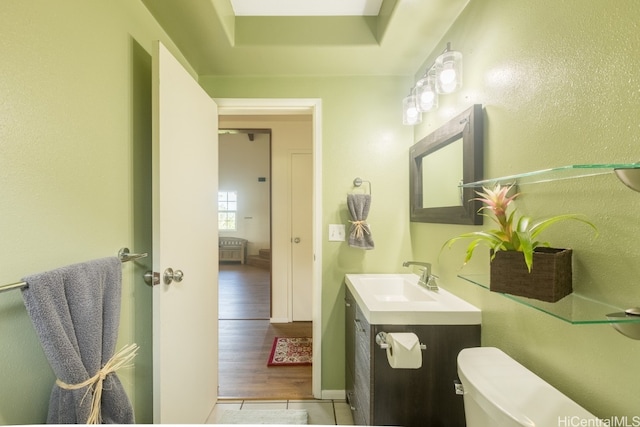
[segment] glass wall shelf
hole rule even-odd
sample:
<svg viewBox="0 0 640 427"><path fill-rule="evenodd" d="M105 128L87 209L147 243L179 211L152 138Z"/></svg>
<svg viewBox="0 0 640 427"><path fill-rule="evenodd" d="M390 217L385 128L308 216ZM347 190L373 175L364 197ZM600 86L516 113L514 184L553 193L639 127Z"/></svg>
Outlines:
<svg viewBox="0 0 640 427"><path fill-rule="evenodd" d="M514 184L519 185L540 183L607 174L614 172L623 183L636 191L640 191L640 163L629 163L627 164L590 164L572 165L553 168L513 175L462 184L459 186L464 188L471 187L491 187L497 184L506 185Z"/></svg>
<svg viewBox="0 0 640 427"><path fill-rule="evenodd" d="M547 302L509 294L499 293L505 297L524 305L540 311L571 324L614 324L629 323L640 324L640 316L629 316L607 317L608 314L616 313L623 314L624 310L614 306L574 293L568 295L555 303ZM489 274L469 274L457 276L480 287L489 290Z"/></svg>

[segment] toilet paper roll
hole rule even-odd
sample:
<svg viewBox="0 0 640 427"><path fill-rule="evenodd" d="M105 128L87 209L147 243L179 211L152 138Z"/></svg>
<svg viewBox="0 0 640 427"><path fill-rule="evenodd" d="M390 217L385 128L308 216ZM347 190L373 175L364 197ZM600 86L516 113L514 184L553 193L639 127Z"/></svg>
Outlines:
<svg viewBox="0 0 640 427"><path fill-rule="evenodd" d="M386 338L388 346L386 350L388 362L393 369L419 369L422 365L422 352L420 346L419 339L415 333L387 333Z"/></svg>

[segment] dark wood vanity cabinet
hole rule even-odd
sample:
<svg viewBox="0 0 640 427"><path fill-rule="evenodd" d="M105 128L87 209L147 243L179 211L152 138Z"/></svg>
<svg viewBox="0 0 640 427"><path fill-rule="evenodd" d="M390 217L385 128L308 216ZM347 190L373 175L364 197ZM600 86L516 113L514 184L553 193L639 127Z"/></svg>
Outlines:
<svg viewBox="0 0 640 427"><path fill-rule="evenodd" d="M462 396L455 393L454 383L457 379L457 355L463 348L480 346L480 325L370 325L347 287L345 300L346 308L345 324L346 352L346 393L356 425L389 425L409 427L445 427L465 426L463 401ZM422 368L417 369L394 369L389 366L385 349L376 344L375 337L380 332L413 332L427 348L423 352Z"/></svg>
<svg viewBox="0 0 640 427"><path fill-rule="evenodd" d="M346 394L347 400L351 407L353 417L356 425L371 425L370 402L371 380L371 334L371 328L348 289L345 300L346 312L346 329L345 333L346 341Z"/></svg>

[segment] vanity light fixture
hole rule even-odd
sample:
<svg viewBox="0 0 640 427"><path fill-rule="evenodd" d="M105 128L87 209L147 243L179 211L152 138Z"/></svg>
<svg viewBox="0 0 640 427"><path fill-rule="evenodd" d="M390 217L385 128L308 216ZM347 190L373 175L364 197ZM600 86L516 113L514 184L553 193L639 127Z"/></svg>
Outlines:
<svg viewBox="0 0 640 427"><path fill-rule="evenodd" d="M403 125L414 125L418 124L422 122L422 113L418 109L416 105L416 97L413 90L411 90L409 95L403 99L402 103Z"/></svg>
<svg viewBox="0 0 640 427"><path fill-rule="evenodd" d="M436 71L435 66L432 66L422 78L416 84L414 91L416 102L416 108L421 112L427 112L437 108L438 106L438 94L436 90Z"/></svg>
<svg viewBox="0 0 640 427"><path fill-rule="evenodd" d="M451 50L450 43L448 42L444 52L436 58L435 64L436 82L436 88L439 94L453 93L462 87L462 56L461 52Z"/></svg>
<svg viewBox="0 0 640 427"><path fill-rule="evenodd" d="M451 50L451 42L447 42L446 48L427 69L424 76L416 82L415 86L411 90L410 95L403 99L403 124L408 125L414 125L422 122L421 113L435 110L438 106L438 98L440 94L447 94L455 92L462 87L462 52Z"/></svg>

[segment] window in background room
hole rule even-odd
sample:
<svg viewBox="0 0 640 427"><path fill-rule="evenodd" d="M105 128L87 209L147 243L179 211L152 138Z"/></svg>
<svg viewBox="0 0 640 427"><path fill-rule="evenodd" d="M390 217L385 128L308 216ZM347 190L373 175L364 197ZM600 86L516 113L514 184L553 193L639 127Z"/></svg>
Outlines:
<svg viewBox="0 0 640 427"><path fill-rule="evenodd" d="M234 231L238 228L236 226L237 208L237 191L218 191L218 226L220 231Z"/></svg>

